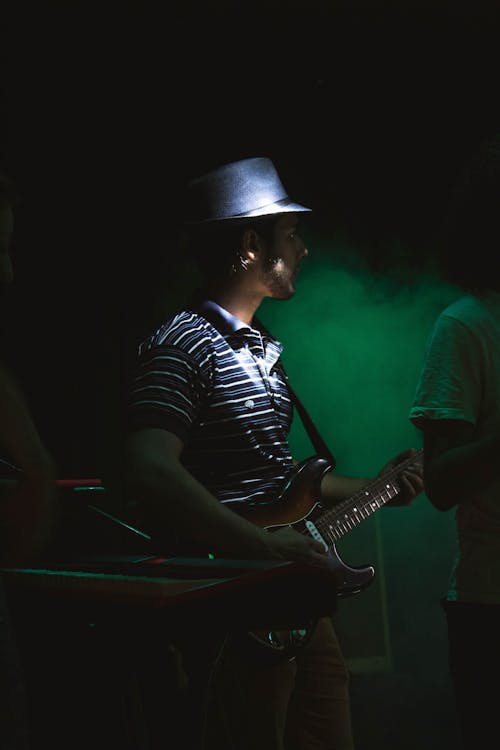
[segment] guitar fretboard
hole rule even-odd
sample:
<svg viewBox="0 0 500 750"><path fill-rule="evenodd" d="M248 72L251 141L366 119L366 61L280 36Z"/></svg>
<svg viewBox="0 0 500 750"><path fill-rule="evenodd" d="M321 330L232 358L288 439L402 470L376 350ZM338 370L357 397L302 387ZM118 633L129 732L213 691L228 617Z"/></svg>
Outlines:
<svg viewBox="0 0 500 750"><path fill-rule="evenodd" d="M354 495L338 504L330 510L324 513L315 525L321 533L336 541L352 530L375 512L397 496L401 491L401 486L399 480L401 473L408 467L421 463L423 451L417 451L416 453L387 472L373 480Z"/></svg>

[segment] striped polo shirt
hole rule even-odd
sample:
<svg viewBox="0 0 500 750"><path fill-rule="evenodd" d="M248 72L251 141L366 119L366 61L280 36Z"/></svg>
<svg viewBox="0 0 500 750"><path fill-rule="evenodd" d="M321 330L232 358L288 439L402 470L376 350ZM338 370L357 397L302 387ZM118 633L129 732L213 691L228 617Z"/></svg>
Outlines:
<svg viewBox="0 0 500 750"><path fill-rule="evenodd" d="M176 434L184 443L182 462L191 473L223 503L267 503L279 494L293 465L288 442L293 409L280 359L282 347L254 318L251 328L212 301L204 301L197 309L180 311L140 344L128 413L130 429L162 428Z"/></svg>

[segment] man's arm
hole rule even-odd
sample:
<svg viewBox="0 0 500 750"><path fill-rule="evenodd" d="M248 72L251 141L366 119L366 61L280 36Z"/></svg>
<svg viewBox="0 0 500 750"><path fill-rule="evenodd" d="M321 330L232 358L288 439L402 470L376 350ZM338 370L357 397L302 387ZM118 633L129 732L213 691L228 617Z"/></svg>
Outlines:
<svg viewBox="0 0 500 750"><path fill-rule="evenodd" d="M156 427L133 431L127 436L125 460L127 492L132 494L135 500L145 505L160 528L173 529L189 542L199 543L201 547L216 554L237 559L281 559L311 562L322 565L326 564L323 546L312 539L288 528L270 533L265 531L223 505L185 469L180 459L184 443L171 432Z"/></svg>
<svg viewBox="0 0 500 750"><path fill-rule="evenodd" d="M22 469L24 475L43 474L51 471L52 463L49 455L34 424L28 405L14 377L8 368L0 362L0 446L7 452L8 456L16 466Z"/></svg>
<svg viewBox="0 0 500 750"><path fill-rule="evenodd" d="M470 423L460 420L424 420L422 424L424 439L424 463L425 491L431 502L438 510L445 511L466 500L474 493L485 488L494 481L500 479L500 432L494 433L480 439L476 439L474 426Z"/></svg>
<svg viewBox="0 0 500 750"><path fill-rule="evenodd" d="M342 501L354 495L371 480L368 478L357 478L337 475L333 473L328 473L322 478L321 489L321 496L322 502L326 507L331 507Z"/></svg>
<svg viewBox="0 0 500 750"><path fill-rule="evenodd" d="M21 471L19 478L13 487L6 491L0 502L0 512L4 525L1 547L4 558L8 564L22 564L31 560L41 551L48 542L53 529L56 499L55 486L55 473L52 459L42 442L25 399L13 376L7 367L0 363L0 446L7 456Z"/></svg>
<svg viewBox="0 0 500 750"><path fill-rule="evenodd" d="M323 478L321 486L322 501L326 506L331 507L341 501L351 497L374 479L363 477L349 477L328 473ZM415 463L415 467L411 465L399 475L401 491L397 497L386 506L407 505L419 494L423 491L423 469ZM408 459L415 451L410 448L398 454L384 465L376 476L382 476L385 472L393 470L400 463Z"/></svg>

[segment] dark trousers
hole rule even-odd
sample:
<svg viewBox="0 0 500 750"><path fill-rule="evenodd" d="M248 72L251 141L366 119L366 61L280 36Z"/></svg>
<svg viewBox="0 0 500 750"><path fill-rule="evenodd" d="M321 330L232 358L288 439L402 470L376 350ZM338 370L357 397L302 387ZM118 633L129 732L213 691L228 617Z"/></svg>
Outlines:
<svg viewBox="0 0 500 750"><path fill-rule="evenodd" d="M241 644L234 646L229 642L223 653L220 664L214 677L208 721L206 744L207 750L309 750L353 750L349 696L349 676L330 617L321 618L308 642L294 659L275 666L261 666L256 658L245 658L241 650Z"/></svg>
<svg viewBox="0 0 500 750"><path fill-rule="evenodd" d="M449 651L449 665L455 693L459 725L464 750L475 750L479 748L495 746L499 740L500 682L500 605L495 605L449 602L443 602L447 618Z"/></svg>

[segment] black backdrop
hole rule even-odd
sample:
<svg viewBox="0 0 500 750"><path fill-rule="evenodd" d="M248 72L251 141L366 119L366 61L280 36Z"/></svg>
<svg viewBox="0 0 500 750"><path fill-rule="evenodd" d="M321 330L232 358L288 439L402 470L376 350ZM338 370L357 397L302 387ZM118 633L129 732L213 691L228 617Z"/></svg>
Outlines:
<svg viewBox="0 0 500 750"><path fill-rule="evenodd" d="M424 263L452 180L468 148L498 127L498 20L493 6L461 3L364 2L289 2L283 3L158 3L105 4L52 2L13 6L2 25L2 135L0 159L18 189L14 253L17 278L3 323L10 337L11 353L43 433L58 462L61 475L108 474L117 468L120 425L119 398L123 345L148 320L161 273L174 277L178 260L176 225L182 188L189 177L222 162L251 155L268 155L274 160L290 192L315 210L315 225L326 234L336 225L345 227L375 267L383 266L386 238L403 238L411 264Z"/></svg>
<svg viewBox="0 0 500 750"><path fill-rule="evenodd" d="M120 489L120 384L136 336L189 285L179 253L177 226L182 188L191 176L225 161L256 154L272 157L293 197L314 208L314 223L324 241L317 244L339 250L331 236L338 228L375 271L391 265L394 246L405 252L402 261L418 276L433 256L433 239L453 180L465 155L478 140L498 130L499 30L496 3L358 0L175 3L18 2L0 15L1 113L0 162L13 178L18 193L14 245L16 281L2 307L1 328L42 433L57 461L60 476L102 476L107 486ZM456 729L446 662L446 635L438 601L446 582L452 545L452 518L432 513L431 505L417 502L413 508L382 518L377 557L360 559L374 562L387 589L388 606L376 587L342 610L346 621L336 620L348 655L379 654L376 643L364 642L365 629L389 633L394 667L386 674L356 675L351 688L358 747L454 748ZM380 402L394 409L388 393L406 365L381 388ZM363 434L363 444L382 442L374 424L373 434ZM408 352L412 337L396 353Z"/></svg>

